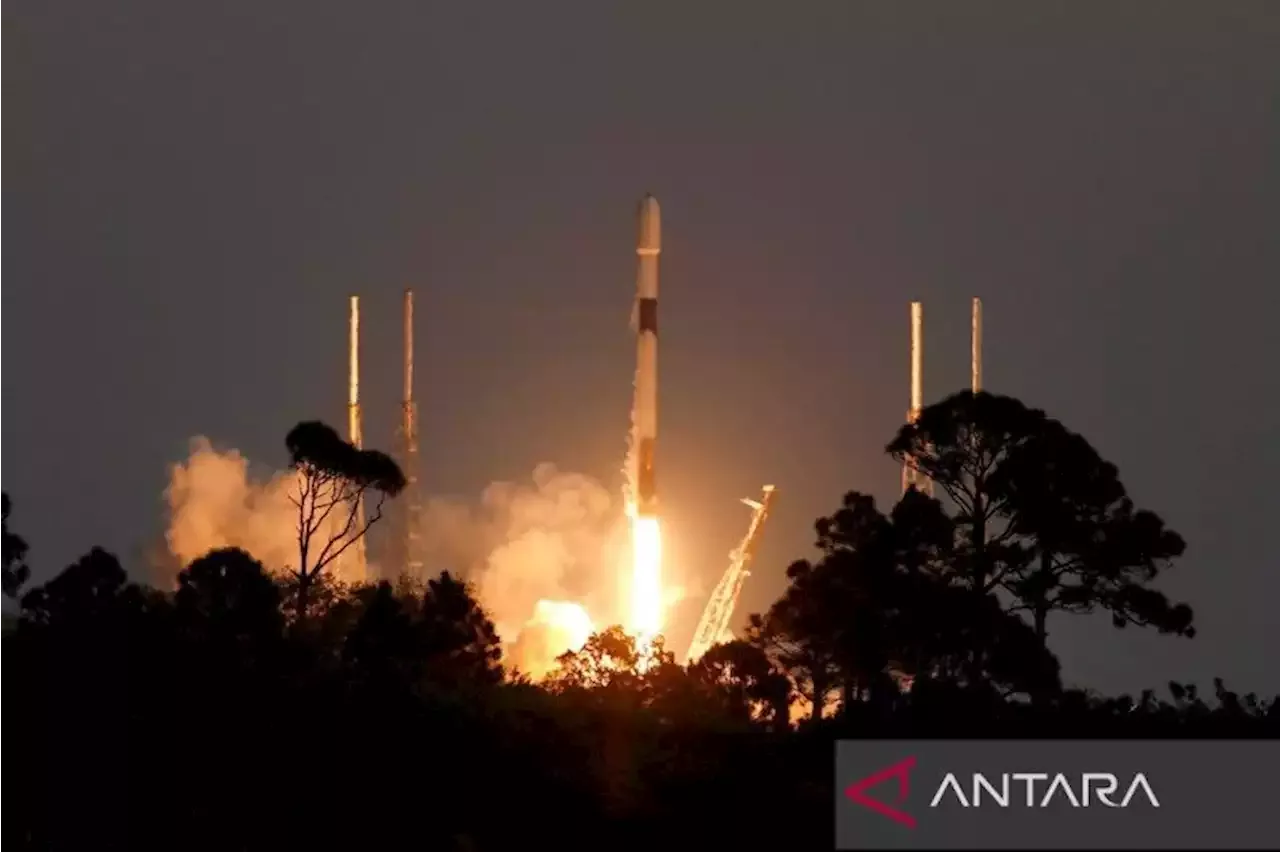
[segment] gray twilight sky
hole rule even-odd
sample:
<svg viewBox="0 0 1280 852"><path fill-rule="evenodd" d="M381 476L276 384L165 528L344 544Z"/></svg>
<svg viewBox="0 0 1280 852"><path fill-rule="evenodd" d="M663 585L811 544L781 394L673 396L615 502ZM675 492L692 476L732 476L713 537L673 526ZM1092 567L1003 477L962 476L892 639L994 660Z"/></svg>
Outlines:
<svg viewBox="0 0 1280 852"><path fill-rule="evenodd" d="M345 295L364 294L367 435L389 447L396 401L399 291L418 289L424 478L431 492L474 495L491 479L523 479L542 460L616 484L630 395L634 203L647 190L663 203L660 484L675 558L712 584L748 517L736 498L776 481L781 494L743 608L761 609L781 591L786 563L811 553L812 523L852 488L894 498L899 472L882 451L907 406L907 301L925 301L927 398L966 385L969 297L985 298L987 386L1047 409L1113 459L1138 502L1162 513L1190 544L1164 588L1196 606L1202 633L1193 643L1061 619L1050 626L1070 678L1110 690L1222 675L1246 690L1280 687L1267 647L1280 648L1280 567L1274 554L1280 427L1274 325L1280 301L1280 2L656 3L43 1L5 4L4 352L4 482L41 578L98 542L129 556L162 529L165 472L198 433L280 467L286 428L304 417L343 422ZM675 613L686 636L701 600Z"/></svg>

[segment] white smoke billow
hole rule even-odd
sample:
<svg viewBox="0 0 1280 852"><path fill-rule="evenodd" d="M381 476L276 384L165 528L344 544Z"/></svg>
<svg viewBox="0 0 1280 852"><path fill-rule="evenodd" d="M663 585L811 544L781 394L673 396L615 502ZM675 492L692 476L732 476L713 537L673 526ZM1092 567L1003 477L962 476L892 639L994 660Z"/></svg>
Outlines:
<svg viewBox="0 0 1280 852"><path fill-rule="evenodd" d="M462 565L507 644L508 662L535 677L549 669L559 653L582 646L594 623L589 613L616 619L617 562L625 550L625 528L621 513L607 489L589 476L560 471L549 462L534 469L531 483L496 482L487 487L474 507L454 500L434 499L426 503L422 519L422 537L428 551L423 562L433 570Z"/></svg>
<svg viewBox="0 0 1280 852"><path fill-rule="evenodd" d="M297 562L296 512L288 497L297 480L291 471L280 472L264 482L254 482L249 477L248 460L236 450L219 452L206 437L192 439L188 460L171 467L169 484L165 492L169 513L165 538L170 552L183 566L215 548L238 547L250 553L270 570L281 571Z"/></svg>
<svg viewBox="0 0 1280 852"><path fill-rule="evenodd" d="M625 550L625 527L619 506L600 482L584 475L559 471L553 464L538 465L528 483L496 482L484 489L477 503L442 498L426 499L420 520L426 570L432 575L447 569L461 574L473 583L479 600L493 619L506 645L507 662L536 677L548 671L559 654L581 646L593 628L616 620L617 565ZM183 566L216 547L240 547L273 571L297 564L296 510L288 498L296 478L287 470L260 481L250 476L248 460L235 450L220 452L205 438L196 438L186 461L172 466L165 496L169 511L166 538L169 551ZM587 612L611 620L594 622Z"/></svg>

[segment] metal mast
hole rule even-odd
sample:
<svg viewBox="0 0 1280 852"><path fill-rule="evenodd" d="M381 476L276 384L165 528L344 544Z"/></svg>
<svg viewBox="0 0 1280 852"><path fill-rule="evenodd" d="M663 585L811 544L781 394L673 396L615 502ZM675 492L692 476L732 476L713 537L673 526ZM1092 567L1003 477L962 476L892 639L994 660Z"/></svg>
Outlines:
<svg viewBox="0 0 1280 852"><path fill-rule="evenodd" d="M413 291L407 288L404 293L404 337L403 390L401 433L403 444L403 470L407 483L403 500L402 529L403 538L402 571L410 577L420 577L422 573L421 552L419 545L420 496L418 486L418 411L413 392L414 352L414 310Z"/></svg>
<svg viewBox="0 0 1280 852"><path fill-rule="evenodd" d="M765 485L760 502L743 497L742 502L753 509L752 519L747 533L737 548L730 553L730 565L715 588L699 622L686 658L687 663L695 662L716 644L732 640L731 621L744 581L749 574L747 568L753 556L764 522L768 515L775 490L774 485Z"/></svg>
<svg viewBox="0 0 1280 852"><path fill-rule="evenodd" d="M908 425L918 420L922 407L923 313L922 302L914 301L910 305L911 330L910 363L911 367L910 404L906 417ZM911 458L906 458L903 465L902 480L902 490L904 494L912 486L923 493L931 495L933 491L931 480L915 468Z"/></svg>
<svg viewBox="0 0 1280 852"><path fill-rule="evenodd" d="M971 391L976 394L982 391L982 305L980 298L974 296L972 300L971 361Z"/></svg>
<svg viewBox="0 0 1280 852"><path fill-rule="evenodd" d="M349 369L348 392L348 441L359 450L363 447L361 409L359 399L359 297L354 295L350 297L349 318ZM352 553L351 561L350 578L361 583L367 579L367 565L364 536L361 536L350 549ZM357 502L354 530L361 531L365 526L365 517L363 499Z"/></svg>

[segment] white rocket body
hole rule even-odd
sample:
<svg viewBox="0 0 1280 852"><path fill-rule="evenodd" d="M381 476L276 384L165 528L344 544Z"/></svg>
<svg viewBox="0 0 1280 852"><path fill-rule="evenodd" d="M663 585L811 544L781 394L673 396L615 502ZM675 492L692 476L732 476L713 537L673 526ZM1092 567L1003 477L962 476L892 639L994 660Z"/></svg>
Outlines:
<svg viewBox="0 0 1280 852"><path fill-rule="evenodd" d="M633 431L635 470L634 478L638 515L656 515L657 503L654 469L657 429L657 320L658 268L660 249L660 215L658 201L651 195L646 195L640 203L638 214L636 299L637 363L633 409Z"/></svg>

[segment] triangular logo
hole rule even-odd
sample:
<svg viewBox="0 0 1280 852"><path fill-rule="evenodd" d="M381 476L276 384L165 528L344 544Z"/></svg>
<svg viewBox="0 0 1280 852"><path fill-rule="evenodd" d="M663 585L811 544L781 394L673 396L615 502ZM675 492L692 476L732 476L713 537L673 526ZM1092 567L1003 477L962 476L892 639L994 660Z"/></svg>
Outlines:
<svg viewBox="0 0 1280 852"><path fill-rule="evenodd" d="M916 758L913 756L864 778L846 787L845 796L855 803L871 810L909 828L916 828L916 821L910 814L868 796L865 791L894 777L898 778L898 791L897 804L901 805L906 801L909 791L909 773L916 763Z"/></svg>

